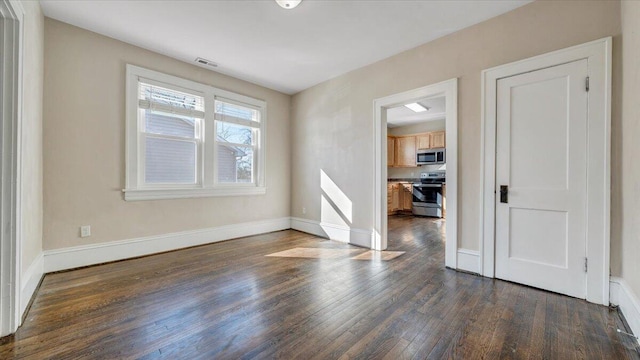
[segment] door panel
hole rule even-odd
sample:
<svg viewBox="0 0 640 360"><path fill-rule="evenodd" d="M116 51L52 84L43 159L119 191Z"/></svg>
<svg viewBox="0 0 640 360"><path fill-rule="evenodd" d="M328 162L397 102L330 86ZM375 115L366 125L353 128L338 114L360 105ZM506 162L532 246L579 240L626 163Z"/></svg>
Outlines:
<svg viewBox="0 0 640 360"><path fill-rule="evenodd" d="M584 270L586 235L585 231L586 207L587 97L585 82L588 72L587 59L497 80L497 125L496 186L509 185L508 203L500 203L500 196L496 196L496 277L581 298L586 298L586 274Z"/></svg>
<svg viewBox="0 0 640 360"><path fill-rule="evenodd" d="M511 87L510 95L512 104L511 109L510 135L512 139L517 139L516 146L511 146L510 162L511 170L510 187L536 189L557 189L564 190L567 186L567 154L566 143L568 123L567 110L569 105L567 100L568 83L566 77L558 77L536 82L517 85Z"/></svg>
<svg viewBox="0 0 640 360"><path fill-rule="evenodd" d="M556 241L560 239L566 240L566 235L568 219L566 211L555 211L530 209L510 208L510 214L509 257L524 261L566 268L567 266L567 241ZM545 226L537 226L540 224L545 224Z"/></svg>

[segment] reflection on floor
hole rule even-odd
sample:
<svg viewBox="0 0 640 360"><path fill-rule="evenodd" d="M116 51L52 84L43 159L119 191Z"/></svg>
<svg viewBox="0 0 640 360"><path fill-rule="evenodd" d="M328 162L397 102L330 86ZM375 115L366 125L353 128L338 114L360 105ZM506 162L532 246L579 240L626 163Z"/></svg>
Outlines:
<svg viewBox="0 0 640 360"><path fill-rule="evenodd" d="M356 253L363 252L367 250L354 248L352 249L340 249L318 248L303 248L295 248L270 254L264 256L275 257L306 258L323 259L332 259L348 257Z"/></svg>
<svg viewBox="0 0 640 360"><path fill-rule="evenodd" d="M387 261L392 260L404 254L404 251L367 251L350 259L356 260L360 260Z"/></svg>
<svg viewBox="0 0 640 360"><path fill-rule="evenodd" d="M404 251L369 251L365 249L340 249L318 248L295 248L266 255L264 256L273 257L304 258L319 259L335 259L346 258L348 257L353 260L388 261L398 257L405 253Z"/></svg>

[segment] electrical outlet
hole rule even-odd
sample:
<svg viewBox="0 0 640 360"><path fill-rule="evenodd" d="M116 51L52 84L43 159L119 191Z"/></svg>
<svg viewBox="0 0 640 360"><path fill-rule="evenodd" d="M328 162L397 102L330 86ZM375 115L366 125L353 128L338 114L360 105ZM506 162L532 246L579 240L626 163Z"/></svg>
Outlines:
<svg viewBox="0 0 640 360"><path fill-rule="evenodd" d="M302 210L302 214L306 214L306 207L303 207Z"/></svg>
<svg viewBox="0 0 640 360"><path fill-rule="evenodd" d="M80 226L80 237L87 237L91 236L91 227L90 225Z"/></svg>

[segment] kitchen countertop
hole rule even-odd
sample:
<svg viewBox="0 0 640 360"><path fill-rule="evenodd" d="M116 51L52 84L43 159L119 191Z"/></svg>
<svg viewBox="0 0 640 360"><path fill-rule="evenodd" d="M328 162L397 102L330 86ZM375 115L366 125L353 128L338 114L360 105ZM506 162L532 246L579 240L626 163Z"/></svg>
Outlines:
<svg viewBox="0 0 640 360"><path fill-rule="evenodd" d="M390 178L389 177L388 182L406 182L417 183L421 181L420 178Z"/></svg>
<svg viewBox="0 0 640 360"><path fill-rule="evenodd" d="M419 183L422 181L418 178L419 179L411 178L389 178L388 181L388 183ZM446 181L441 184L446 185Z"/></svg>

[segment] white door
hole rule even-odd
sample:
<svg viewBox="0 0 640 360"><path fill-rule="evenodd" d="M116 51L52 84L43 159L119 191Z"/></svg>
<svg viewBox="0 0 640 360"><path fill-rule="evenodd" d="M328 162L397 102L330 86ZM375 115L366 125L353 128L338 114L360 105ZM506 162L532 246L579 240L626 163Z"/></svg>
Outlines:
<svg viewBox="0 0 640 360"><path fill-rule="evenodd" d="M497 80L496 186L496 250L495 277L584 299L586 295L585 249L586 245L587 139L587 93L586 84L588 64L586 59ZM507 199L501 199L501 186L508 186Z"/></svg>

